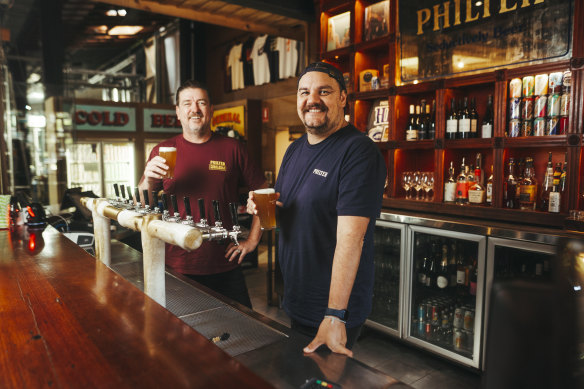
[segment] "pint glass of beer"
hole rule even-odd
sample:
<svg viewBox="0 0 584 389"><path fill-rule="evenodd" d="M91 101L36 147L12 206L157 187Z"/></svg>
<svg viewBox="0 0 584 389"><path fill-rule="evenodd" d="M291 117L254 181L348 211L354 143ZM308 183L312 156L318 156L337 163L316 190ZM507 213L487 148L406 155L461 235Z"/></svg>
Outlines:
<svg viewBox="0 0 584 389"><path fill-rule="evenodd" d="M266 189L260 189L254 191L254 199L256 204L257 212L259 217L262 230L270 230L276 228L276 219L275 215L276 201L276 194L274 188L268 188Z"/></svg>
<svg viewBox="0 0 584 389"><path fill-rule="evenodd" d="M159 147L159 155L165 159L166 163L169 167L166 174L164 178L174 178L174 168L175 168L177 152L175 147Z"/></svg>

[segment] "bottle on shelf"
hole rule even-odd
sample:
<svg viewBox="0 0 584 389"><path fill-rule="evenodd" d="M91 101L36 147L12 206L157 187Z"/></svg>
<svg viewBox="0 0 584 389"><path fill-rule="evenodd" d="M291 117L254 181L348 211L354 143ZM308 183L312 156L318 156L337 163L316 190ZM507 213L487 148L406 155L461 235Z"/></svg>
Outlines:
<svg viewBox="0 0 584 389"><path fill-rule="evenodd" d="M553 185L552 188L551 192L549 194L549 198L548 207L547 211L553 213L559 213L561 209L561 194L560 190L559 185Z"/></svg>
<svg viewBox="0 0 584 389"><path fill-rule="evenodd" d="M447 290L449 283L450 276L448 270L448 248L446 244L442 244L442 256L439 269L437 274L436 285L439 290L443 291Z"/></svg>
<svg viewBox="0 0 584 389"><path fill-rule="evenodd" d="M434 288L436 285L436 267L434 255L434 245L432 245L432 251L430 255L428 256L430 257L429 262L428 268L426 274L425 283L427 288Z"/></svg>
<svg viewBox="0 0 584 389"><path fill-rule="evenodd" d="M451 101L451 108L446 121L446 139L456 139L458 136L458 114L456 108L456 102L454 98Z"/></svg>
<svg viewBox="0 0 584 389"><path fill-rule="evenodd" d="M428 257L426 254L423 258L421 268L418 274L418 280L420 285L425 286L426 284L426 275L428 271L429 265Z"/></svg>
<svg viewBox="0 0 584 389"><path fill-rule="evenodd" d="M490 206L491 204L492 206L493 183L493 165L491 165L491 173L488 178L486 185L485 192L486 190L485 198L486 204Z"/></svg>
<svg viewBox="0 0 584 389"><path fill-rule="evenodd" d="M454 203L456 199L456 191L457 183L454 177L454 170L453 161L451 161L450 166L448 172L449 172L449 176L444 185L444 203Z"/></svg>
<svg viewBox="0 0 584 389"><path fill-rule="evenodd" d="M476 99L473 97L471 100L471 104L469 116L470 116L470 137L473 138L477 138L478 136L478 122L479 118L478 113L476 109Z"/></svg>
<svg viewBox="0 0 584 389"><path fill-rule="evenodd" d="M456 252L456 245L452 242L450 249L448 263L448 273L450 274L449 285L448 284L450 290L455 290L457 285L457 275Z"/></svg>
<svg viewBox="0 0 584 389"><path fill-rule="evenodd" d="M519 203L520 209L525 210L535 210L536 203L537 197L537 181L535 177L535 170L533 164L533 160L531 157L527 157L525 163L525 169L524 176L521 182L520 189L520 196Z"/></svg>
<svg viewBox="0 0 584 389"><path fill-rule="evenodd" d="M456 181L456 197L455 202L460 205L464 205L468 203L468 183L466 174L468 170L468 166L465 165L465 160L463 156L461 167L461 169Z"/></svg>
<svg viewBox="0 0 584 389"><path fill-rule="evenodd" d="M458 119L458 139L466 139L470 138L471 125L471 121L470 112L468 106L468 97L464 97L463 102L463 106L459 112Z"/></svg>
<svg viewBox="0 0 584 389"><path fill-rule="evenodd" d="M417 140L418 138L417 118L415 112L415 106L416 105L412 104L409 107L409 113L408 124L406 128L406 140L411 141Z"/></svg>
<svg viewBox="0 0 584 389"><path fill-rule="evenodd" d="M560 192L563 193L564 193L567 188L566 186L567 170L567 164L568 166L567 157L567 151L565 154L565 158L561 174L560 179Z"/></svg>
<svg viewBox="0 0 584 389"><path fill-rule="evenodd" d="M477 261L475 259L469 271L470 278L469 283L469 294L473 296L476 296L477 289L478 271Z"/></svg>
<svg viewBox="0 0 584 389"><path fill-rule="evenodd" d="M552 154L550 151L549 154L546 170L542 184L541 192L539 202L539 209L544 212L548 211L550 194L553 188L553 183L554 169L552 159Z"/></svg>
<svg viewBox="0 0 584 389"><path fill-rule="evenodd" d="M520 207L517 201L517 184L518 184L515 171L515 162L514 158L510 158L508 164L507 175L504 182L504 188L503 192L504 202L504 207L512 209L516 209Z"/></svg>
<svg viewBox="0 0 584 389"><path fill-rule="evenodd" d="M469 203L475 205L482 205L485 201L485 189L482 184L481 161L482 157L481 153L477 153L476 157L476 161L474 175L474 181L469 188L468 196L469 198Z"/></svg>
<svg viewBox="0 0 584 389"><path fill-rule="evenodd" d="M464 296L468 293L467 282L467 268L464 262L464 256L463 252L460 247L458 250L457 263L457 294L460 296Z"/></svg>
<svg viewBox="0 0 584 389"><path fill-rule="evenodd" d="M428 139L435 139L436 129L436 120L435 122L436 114L436 100L433 100L432 103L431 112L427 111L431 108L427 105L426 109L428 114L429 121L428 134Z"/></svg>
<svg viewBox="0 0 584 389"><path fill-rule="evenodd" d="M491 138L493 134L493 125L494 121L493 106L493 98L491 94L488 97L486 111L482 121L481 132L481 138Z"/></svg>
<svg viewBox="0 0 584 389"><path fill-rule="evenodd" d="M428 138L429 128L428 130L429 123L428 119L426 115L426 101L422 98L420 106L415 107L417 111L419 108L418 121L418 140L430 139Z"/></svg>

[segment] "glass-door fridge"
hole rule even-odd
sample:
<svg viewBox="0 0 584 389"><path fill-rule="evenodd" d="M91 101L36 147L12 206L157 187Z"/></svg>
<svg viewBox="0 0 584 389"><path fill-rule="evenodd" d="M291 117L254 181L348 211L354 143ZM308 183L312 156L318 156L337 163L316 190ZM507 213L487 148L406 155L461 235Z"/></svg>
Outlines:
<svg viewBox="0 0 584 389"><path fill-rule="evenodd" d="M406 225L381 220L377 220L374 235L374 254L375 270L374 293L372 303L372 311L366 324L371 327L398 337L402 336L402 325L401 314L403 307L403 301L401 292L404 278L404 267L406 231Z"/></svg>
<svg viewBox="0 0 584 389"><path fill-rule="evenodd" d="M408 259L406 278L408 284L405 290L404 337L408 342L468 366L478 369L480 364L485 261L486 245L486 236L421 226L408 226Z"/></svg>
<svg viewBox="0 0 584 389"><path fill-rule="evenodd" d="M68 188L81 187L83 191L93 191L98 197L115 198L113 186L114 182L120 185L135 187L134 144L130 142L100 141L75 142L67 148L67 180Z"/></svg>

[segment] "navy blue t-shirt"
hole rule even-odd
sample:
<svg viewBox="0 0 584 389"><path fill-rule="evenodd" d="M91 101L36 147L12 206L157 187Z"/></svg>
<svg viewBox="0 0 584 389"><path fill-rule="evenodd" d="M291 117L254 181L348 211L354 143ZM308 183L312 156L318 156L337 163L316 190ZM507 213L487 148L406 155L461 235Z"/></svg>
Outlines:
<svg viewBox="0 0 584 389"><path fill-rule="evenodd" d="M361 216L371 218L365 237L360 263L348 305L349 315L348 328L361 325L370 313L374 278L373 253L373 232L376 218L379 216L386 173L385 163L377 146L367 137L349 124L321 142L312 146L308 142L306 134L290 145L283 159L275 188L281 195L280 200L284 205L279 211L280 234L279 239L279 256L284 282L284 309L291 318L307 326L318 327L322 321L328 302L333 260L336 244L337 216Z"/></svg>

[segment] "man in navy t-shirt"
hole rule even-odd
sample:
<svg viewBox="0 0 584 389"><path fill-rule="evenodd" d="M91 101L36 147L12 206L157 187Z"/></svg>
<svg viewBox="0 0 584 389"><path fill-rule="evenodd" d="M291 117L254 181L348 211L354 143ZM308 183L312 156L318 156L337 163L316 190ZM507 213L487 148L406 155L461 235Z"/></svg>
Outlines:
<svg viewBox="0 0 584 389"><path fill-rule="evenodd" d="M309 65L299 76L297 98L298 115L306 127L307 133L290 145L282 161L275 188L279 195L279 255L284 282L284 309L291 318L292 328L314 338L304 351L312 352L322 345L328 346L332 351L352 356L350 349L358 337L361 327L371 310L374 277L373 254L373 232L376 218L380 212L386 173L385 163L379 150L371 140L344 120L344 108L347 102L347 94L342 73L332 65L320 62ZM248 212L256 214L252 191L248 203Z"/></svg>

